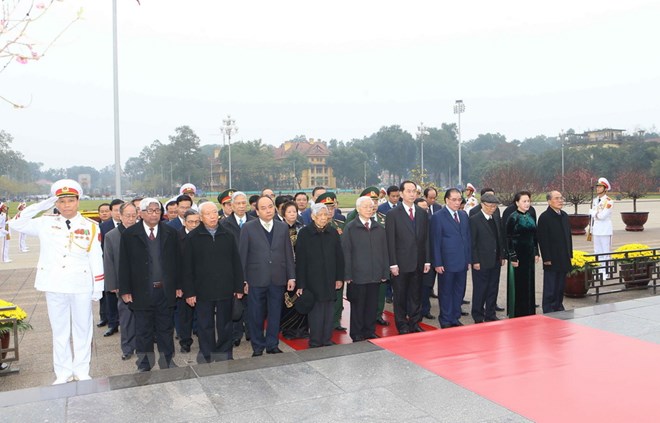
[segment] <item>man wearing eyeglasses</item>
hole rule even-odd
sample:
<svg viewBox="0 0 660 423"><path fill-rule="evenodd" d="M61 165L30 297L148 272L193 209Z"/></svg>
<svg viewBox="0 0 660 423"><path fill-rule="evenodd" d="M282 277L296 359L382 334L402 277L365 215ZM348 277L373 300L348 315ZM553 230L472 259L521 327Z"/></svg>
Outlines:
<svg viewBox="0 0 660 423"><path fill-rule="evenodd" d="M145 198L140 203L141 222L126 229L122 234L120 245L120 264L119 268L120 294L123 300L133 311L135 320L137 367L139 372L149 371L156 364L153 343L155 337L159 352L158 364L160 368L176 367L172 361L174 354L173 329L173 314L176 298L181 296L181 266L180 241L176 230L161 220L161 204L156 198Z"/></svg>
<svg viewBox="0 0 660 423"><path fill-rule="evenodd" d="M563 294L566 275L571 270L572 246L572 241L569 222L567 213L563 211L564 199L560 191L552 191L545 195L549 206L539 217L537 228L537 235L544 268L543 283L543 294L542 307L544 313L564 310L563 301Z"/></svg>

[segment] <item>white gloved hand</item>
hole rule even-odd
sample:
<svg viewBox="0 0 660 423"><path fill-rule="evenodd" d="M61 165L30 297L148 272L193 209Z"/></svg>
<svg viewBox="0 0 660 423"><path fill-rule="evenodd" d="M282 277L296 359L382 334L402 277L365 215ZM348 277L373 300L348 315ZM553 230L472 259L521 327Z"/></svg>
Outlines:
<svg viewBox="0 0 660 423"><path fill-rule="evenodd" d="M99 301L102 297L103 291L93 291L92 296L92 300L95 301Z"/></svg>
<svg viewBox="0 0 660 423"><path fill-rule="evenodd" d="M57 197L53 196L42 201L37 204L37 208L41 211L45 211L53 209L57 200Z"/></svg>

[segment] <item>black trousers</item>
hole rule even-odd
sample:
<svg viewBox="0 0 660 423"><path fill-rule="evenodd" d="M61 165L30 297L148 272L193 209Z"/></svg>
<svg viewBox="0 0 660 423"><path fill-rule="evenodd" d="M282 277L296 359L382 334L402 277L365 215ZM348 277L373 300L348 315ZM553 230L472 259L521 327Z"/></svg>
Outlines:
<svg viewBox="0 0 660 423"><path fill-rule="evenodd" d="M193 324L196 313L196 308L190 307L183 298L178 298L175 313L175 325L177 334L179 338L179 345L190 347L193 342L192 336L193 332Z"/></svg>
<svg viewBox="0 0 660 423"><path fill-rule="evenodd" d="M478 323L485 321L495 320L496 316L496 306L501 268L499 261L494 268L478 270L472 270L472 278L473 286L471 314L475 322Z"/></svg>
<svg viewBox="0 0 660 423"><path fill-rule="evenodd" d="M563 297L565 284L566 272L560 272L544 269L543 278L543 292L542 305L543 313L547 313L564 310L563 301Z"/></svg>
<svg viewBox="0 0 660 423"><path fill-rule="evenodd" d="M366 339L372 337L375 332L376 320L377 316L378 296L380 289L380 284L376 283L358 284L354 282L347 285L347 297L351 304L350 325L350 337L355 341Z"/></svg>
<svg viewBox="0 0 660 423"><path fill-rule="evenodd" d="M105 298L104 303L105 313L105 317L108 322L108 328L117 328L119 325L118 304L117 301L117 294L113 292L104 292L104 296Z"/></svg>
<svg viewBox="0 0 660 423"><path fill-rule="evenodd" d="M174 307L169 307L164 292L162 288L153 288L151 294L151 306L146 310L134 310L137 365L138 369L149 370L156 364L153 341L155 336L159 352L158 364L161 369L168 368L171 364L174 353L173 328L173 317Z"/></svg>
<svg viewBox="0 0 660 423"><path fill-rule="evenodd" d="M404 331L409 331L421 321L421 272L417 271L411 272L402 272L397 276L392 279L394 312L396 325L399 332Z"/></svg>
<svg viewBox="0 0 660 423"><path fill-rule="evenodd" d="M200 349L197 359L198 363L209 363L213 361L221 361L233 359L232 350L233 345L232 334L232 324L231 315L232 299L227 299L223 300L197 300L196 307L198 317L197 324L197 331Z"/></svg>
<svg viewBox="0 0 660 423"><path fill-rule="evenodd" d="M332 344L331 338L334 325L335 300L330 300L328 301L316 301L312 309L308 314L309 327L310 331L309 346L312 347L328 346Z"/></svg>
<svg viewBox="0 0 660 423"><path fill-rule="evenodd" d="M252 347L254 352L260 352L278 347L279 343L278 337L280 328L281 310L284 302L283 297L286 287L285 285L274 285L272 284L267 287L256 287L250 286L250 293L248 296L248 321ZM266 321L267 326L264 332L264 321Z"/></svg>

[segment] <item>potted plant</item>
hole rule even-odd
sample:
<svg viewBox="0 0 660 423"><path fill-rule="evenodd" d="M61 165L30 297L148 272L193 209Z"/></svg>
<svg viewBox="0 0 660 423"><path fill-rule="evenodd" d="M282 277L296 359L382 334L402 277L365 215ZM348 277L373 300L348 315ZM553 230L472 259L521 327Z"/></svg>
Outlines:
<svg viewBox="0 0 660 423"><path fill-rule="evenodd" d="M643 244L631 243L633 244L626 244L616 249L611 258L619 260L619 275L624 281L626 288L631 288L647 286L652 277L656 264L658 258L654 255L654 250L647 245Z"/></svg>
<svg viewBox="0 0 660 423"><path fill-rule="evenodd" d="M581 298L585 296L588 290L588 270L594 261L594 256L587 256L588 253L580 250L573 250L573 256L571 260L571 271L567 274L564 293L567 297L577 298Z"/></svg>
<svg viewBox="0 0 660 423"><path fill-rule="evenodd" d="M635 169L636 170L625 171L619 174L616 179L619 190L624 197L633 199L633 212L621 212L621 216L623 221L626 225L625 231L644 231L644 225L648 219L649 212L637 212L636 199L645 197L647 193L652 191L656 188L655 178L652 177L649 172L645 172Z"/></svg>
<svg viewBox="0 0 660 423"><path fill-rule="evenodd" d="M560 174L553 184L554 187L563 187L563 195L566 203L571 203L574 207L574 213L568 215L572 235L583 235L587 232L585 228L589 225L590 219L590 214L578 214L578 205L588 203L592 197L592 187L594 179L593 175L583 169L577 169L564 175L563 186Z"/></svg>
<svg viewBox="0 0 660 423"><path fill-rule="evenodd" d="M33 328L26 320L27 318L27 313L21 308L12 303L0 299L0 319L15 319L18 331L22 332ZM5 322L0 322L0 343L3 350L9 348L10 336L13 330L13 323ZM4 370L9 366L5 363L0 363L0 370ZM1 358L4 359L7 353L3 352Z"/></svg>

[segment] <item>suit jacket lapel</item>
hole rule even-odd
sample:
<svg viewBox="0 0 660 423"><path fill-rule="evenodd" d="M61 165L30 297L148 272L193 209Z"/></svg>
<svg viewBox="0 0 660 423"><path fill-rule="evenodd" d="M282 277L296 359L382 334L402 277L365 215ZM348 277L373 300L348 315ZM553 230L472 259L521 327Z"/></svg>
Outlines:
<svg viewBox="0 0 660 423"><path fill-rule="evenodd" d="M416 237L416 233L414 226L415 226L411 220L408 213L407 214L406 208L403 203L402 201L397 207L399 207L401 211L400 212L403 216L406 222L406 225L414 236Z"/></svg>

